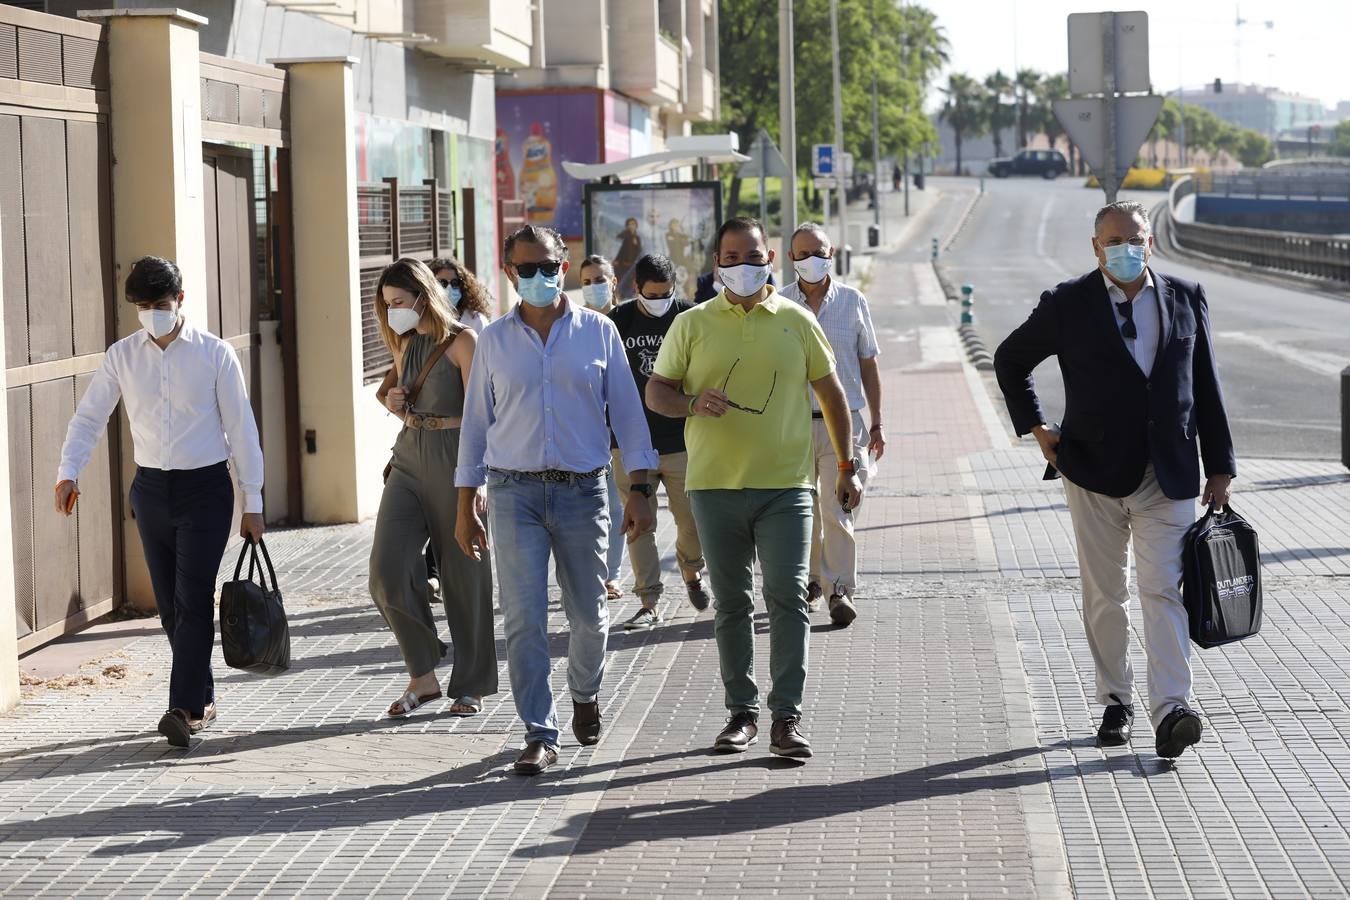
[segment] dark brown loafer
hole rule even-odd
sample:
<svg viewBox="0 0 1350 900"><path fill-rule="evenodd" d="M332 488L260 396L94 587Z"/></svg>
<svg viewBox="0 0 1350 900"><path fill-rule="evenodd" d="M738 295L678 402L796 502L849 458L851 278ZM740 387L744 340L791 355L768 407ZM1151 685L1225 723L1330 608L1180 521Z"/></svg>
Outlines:
<svg viewBox="0 0 1350 900"><path fill-rule="evenodd" d="M572 730L579 743L586 746L597 744L600 738L602 726L601 716L598 701L587 703L580 703L573 701L574 714L572 721Z"/></svg>
<svg viewBox="0 0 1350 900"><path fill-rule="evenodd" d="M180 709L171 709L164 714L158 724L158 732L165 737L170 745L180 748L189 748L191 731L187 711Z"/></svg>
<svg viewBox="0 0 1350 900"><path fill-rule="evenodd" d="M189 729L192 734L196 734L211 726L216 721L217 715L216 705L213 701L205 707L201 719L189 719Z"/></svg>
<svg viewBox="0 0 1350 900"><path fill-rule="evenodd" d="M530 741L514 764L514 769L518 774L527 775L536 775L541 773L557 761L557 751L543 741Z"/></svg>

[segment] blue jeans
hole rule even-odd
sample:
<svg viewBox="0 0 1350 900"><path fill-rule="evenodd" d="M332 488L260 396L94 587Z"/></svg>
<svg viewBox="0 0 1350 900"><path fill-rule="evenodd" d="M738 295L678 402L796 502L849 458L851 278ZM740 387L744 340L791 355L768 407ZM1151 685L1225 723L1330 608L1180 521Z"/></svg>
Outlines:
<svg viewBox="0 0 1350 900"><path fill-rule="evenodd" d="M603 475L564 483L548 482L490 470L487 475L489 517L507 648L509 676L517 712L526 727L526 741L542 741L555 748L560 744L557 713L549 681L551 668L548 629L548 567L551 554L555 560L564 611L570 625L567 678L573 701L585 703L597 700L603 676L609 623L605 586L609 521L608 488Z"/></svg>
<svg viewBox="0 0 1350 900"><path fill-rule="evenodd" d="M612 467L607 476L608 488L608 504L611 524L622 525L624 509L615 474ZM623 558L625 542L620 534L616 539L610 541L606 558L607 574L606 579L614 581L618 579Z"/></svg>

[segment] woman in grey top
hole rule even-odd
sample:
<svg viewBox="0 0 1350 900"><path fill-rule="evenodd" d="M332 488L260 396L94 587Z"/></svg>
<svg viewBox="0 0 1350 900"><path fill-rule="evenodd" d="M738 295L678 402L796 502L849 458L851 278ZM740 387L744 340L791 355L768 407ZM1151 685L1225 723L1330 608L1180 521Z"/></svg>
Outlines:
<svg viewBox="0 0 1350 900"><path fill-rule="evenodd" d="M388 709L389 716L402 717L425 703L443 696L434 670L446 652L431 611L431 597L421 554L429 538L440 563L440 585L454 651L453 670L445 692L455 699L451 714L472 715L482 710L482 696L498 691L490 566L486 556L477 562L463 554L454 538L458 500L454 483L464 394L477 340L475 332L458 322L430 269L420 261L405 257L383 271L372 300L381 334L395 361L395 370L377 394L386 407L406 423L394 444L391 470L383 491L370 560L369 587L373 600L396 637L410 677L407 689ZM408 400L413 385L432 354L439 355L411 405Z"/></svg>

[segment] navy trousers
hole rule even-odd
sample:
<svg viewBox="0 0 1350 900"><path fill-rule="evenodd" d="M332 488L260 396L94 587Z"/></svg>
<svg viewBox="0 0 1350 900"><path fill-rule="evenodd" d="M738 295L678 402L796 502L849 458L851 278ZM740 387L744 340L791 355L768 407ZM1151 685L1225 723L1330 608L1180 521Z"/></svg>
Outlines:
<svg viewBox="0 0 1350 900"><path fill-rule="evenodd" d="M235 494L226 462L199 469L170 471L139 468L130 492L130 500L142 541L160 619L173 651L168 708L185 710L192 719L202 717L205 706L215 701L210 663L215 634L214 601L216 578L230 533Z"/></svg>

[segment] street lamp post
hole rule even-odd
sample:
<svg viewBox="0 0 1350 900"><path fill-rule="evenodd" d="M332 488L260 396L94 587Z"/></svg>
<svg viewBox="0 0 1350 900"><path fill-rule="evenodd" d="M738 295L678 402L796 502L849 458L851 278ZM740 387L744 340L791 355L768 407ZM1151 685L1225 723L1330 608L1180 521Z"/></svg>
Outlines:
<svg viewBox="0 0 1350 900"><path fill-rule="evenodd" d="M795 99L793 29L793 0L779 0L779 73L780 135L782 152L785 158L787 172L782 181L781 211L783 280L779 283L786 285L792 281L791 236L796 227L797 213L796 183L797 161L795 125Z"/></svg>
<svg viewBox="0 0 1350 900"><path fill-rule="evenodd" d="M875 19L875 0L870 0L869 6L873 26L872 65L872 123L873 179L872 194L873 200L874 222L879 232L882 226L880 180L881 176L880 163L881 158L879 142L879 112L877 66L877 55Z"/></svg>
<svg viewBox="0 0 1350 900"><path fill-rule="evenodd" d="M844 152L839 40L838 35L838 0L831 0L830 9L832 61L834 129L835 157L839 211L839 235L836 247L836 254L847 260L847 191L844 161Z"/></svg>

